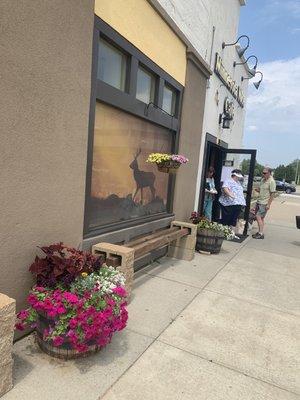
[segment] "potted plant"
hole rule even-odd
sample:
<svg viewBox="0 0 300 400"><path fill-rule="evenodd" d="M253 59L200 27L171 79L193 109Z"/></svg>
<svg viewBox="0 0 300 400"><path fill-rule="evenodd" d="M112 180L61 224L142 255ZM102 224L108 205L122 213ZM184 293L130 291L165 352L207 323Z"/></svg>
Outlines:
<svg viewBox="0 0 300 400"><path fill-rule="evenodd" d="M185 156L176 154L158 153L151 153L146 161L150 163L154 163L158 166L157 167L160 172L168 173L172 173L176 172L179 167L183 164L185 164L189 161Z"/></svg>
<svg viewBox="0 0 300 400"><path fill-rule="evenodd" d="M215 222L210 221L204 217L200 216L197 212L193 212L190 219L193 223L197 225L197 235L196 250L206 252L213 254L216 254L220 252L222 245L224 239L229 240L234 239L234 233L232 229L228 226L223 225Z"/></svg>
<svg viewBox="0 0 300 400"><path fill-rule="evenodd" d="M30 270L36 277L37 282L30 291L28 298L29 308L21 311L17 314L18 320L16 328L22 330L28 327L35 328L37 341L42 350L53 356L66 359L76 358L99 350L109 343L114 333L123 329L126 325L127 319L125 281L124 276L112 267L105 266L100 258L64 245L60 243L42 248L46 258L36 257L35 262L30 266Z"/></svg>

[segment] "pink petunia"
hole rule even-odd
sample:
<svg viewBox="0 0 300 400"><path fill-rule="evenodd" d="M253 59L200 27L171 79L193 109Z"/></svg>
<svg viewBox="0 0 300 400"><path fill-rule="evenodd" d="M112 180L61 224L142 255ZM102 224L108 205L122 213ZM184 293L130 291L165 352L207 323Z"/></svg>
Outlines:
<svg viewBox="0 0 300 400"><path fill-rule="evenodd" d="M79 300L76 294L69 292L65 292L63 295L63 296L69 303L74 304L78 303L78 299Z"/></svg>
<svg viewBox="0 0 300 400"><path fill-rule="evenodd" d="M26 328L25 327L23 323L16 323L15 326L15 328L21 331L22 331Z"/></svg>
<svg viewBox="0 0 300 400"><path fill-rule="evenodd" d="M56 336L53 340L53 346L57 347L61 346L64 342L64 339L60 336Z"/></svg>
<svg viewBox="0 0 300 400"><path fill-rule="evenodd" d="M127 295L126 291L123 287L119 286L120 287L117 287L113 289L113 293L117 294L118 296L125 297Z"/></svg>
<svg viewBox="0 0 300 400"><path fill-rule="evenodd" d="M23 320L24 320L28 317L29 313L28 310L24 310L20 311L17 315L17 318Z"/></svg>
<svg viewBox="0 0 300 400"><path fill-rule="evenodd" d="M62 314L66 312L66 308L63 306L61 305L56 308L56 312L59 314Z"/></svg>

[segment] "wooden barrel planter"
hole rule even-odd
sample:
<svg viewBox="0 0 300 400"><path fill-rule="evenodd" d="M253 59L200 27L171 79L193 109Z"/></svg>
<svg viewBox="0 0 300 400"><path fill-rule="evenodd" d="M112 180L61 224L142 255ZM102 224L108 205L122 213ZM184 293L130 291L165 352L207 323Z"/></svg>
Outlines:
<svg viewBox="0 0 300 400"><path fill-rule="evenodd" d="M217 254L220 252L224 238L224 234L215 230L206 228L204 229L198 229L197 234L196 250L206 252L213 254Z"/></svg>
<svg viewBox="0 0 300 400"><path fill-rule="evenodd" d="M68 337L65 337L65 341L61 346L57 347L53 346L52 342L43 340L43 333L45 329L49 329L54 325L55 321L54 319L51 319L40 313L39 314L36 329L36 336L37 342L42 351L53 357L60 358L60 359L69 360L81 357L86 357L101 350L102 347L92 342L88 344L88 350L84 352L80 352L74 349L73 349Z"/></svg>
<svg viewBox="0 0 300 400"><path fill-rule="evenodd" d="M167 161L157 164L157 167L160 172L169 173L176 173L178 169L181 165L179 162L171 160L170 160L168 161Z"/></svg>

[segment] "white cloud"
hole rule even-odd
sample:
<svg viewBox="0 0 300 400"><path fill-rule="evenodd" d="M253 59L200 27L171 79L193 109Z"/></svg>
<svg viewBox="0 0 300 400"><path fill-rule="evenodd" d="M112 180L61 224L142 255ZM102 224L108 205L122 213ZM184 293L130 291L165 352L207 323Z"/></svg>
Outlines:
<svg viewBox="0 0 300 400"><path fill-rule="evenodd" d="M294 35L300 33L300 28L293 28L289 29L289 32Z"/></svg>
<svg viewBox="0 0 300 400"><path fill-rule="evenodd" d="M258 127L257 129L257 126L253 125L251 125L247 127L247 130L251 132L257 131Z"/></svg>
<svg viewBox="0 0 300 400"><path fill-rule="evenodd" d="M264 160L274 164L283 154L291 160L297 157L300 150L300 57L289 60L280 60L266 63L261 65L260 69L265 76L258 92L250 82L250 87L247 107L246 128L246 142L256 145L264 152L268 154L268 159Z"/></svg>

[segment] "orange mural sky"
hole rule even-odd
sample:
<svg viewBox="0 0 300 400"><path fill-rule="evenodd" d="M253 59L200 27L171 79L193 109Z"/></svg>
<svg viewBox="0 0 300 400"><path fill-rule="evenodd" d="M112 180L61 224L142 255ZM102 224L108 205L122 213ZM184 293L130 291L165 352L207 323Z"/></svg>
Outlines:
<svg viewBox="0 0 300 400"><path fill-rule="evenodd" d="M124 197L134 194L136 189L136 182L134 176L134 169L129 167L140 148L141 152L136 159L139 171L148 171L155 174L155 179L154 184L156 195L161 198L166 202L167 198L168 180L168 174L158 172L156 165L145 163L150 152L171 152L171 133L167 129L160 127L107 105L97 102L96 106L92 179L92 196L103 199L113 194L119 197ZM151 201L151 192L149 187L145 187L143 190L144 203ZM140 201L140 190L135 200Z"/></svg>

